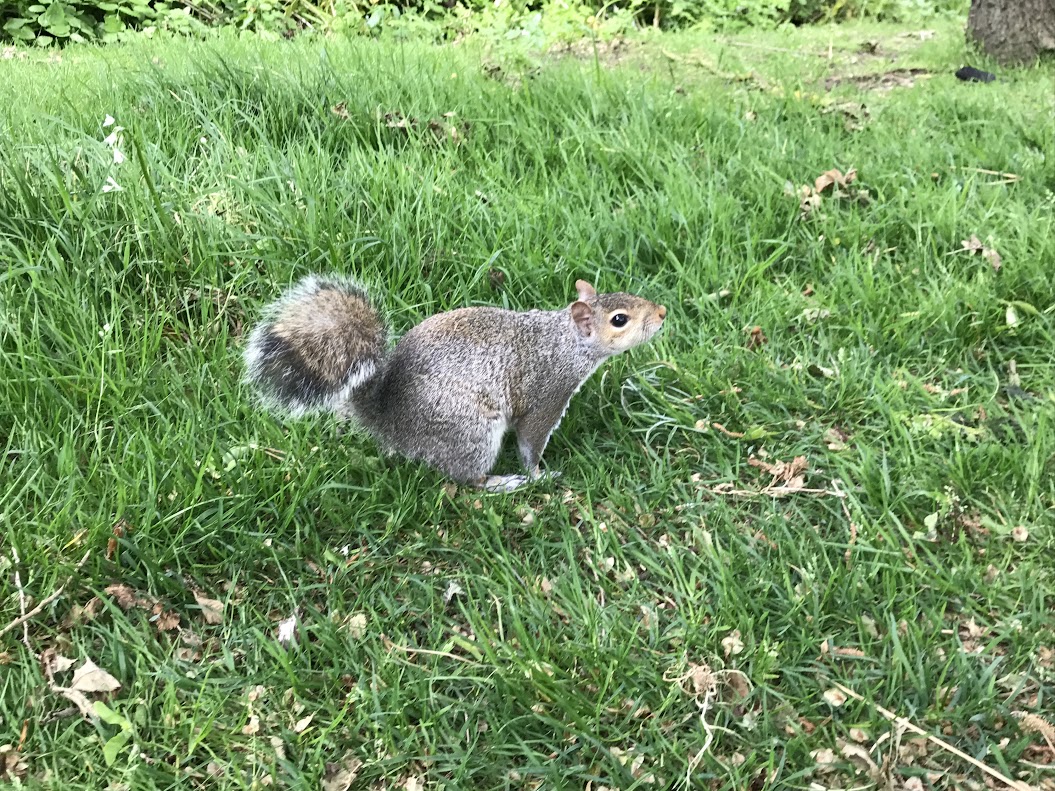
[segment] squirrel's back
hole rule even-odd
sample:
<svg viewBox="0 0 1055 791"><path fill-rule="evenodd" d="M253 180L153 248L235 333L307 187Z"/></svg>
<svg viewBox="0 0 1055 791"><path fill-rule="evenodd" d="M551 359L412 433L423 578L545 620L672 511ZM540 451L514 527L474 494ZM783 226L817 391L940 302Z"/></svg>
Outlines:
<svg viewBox="0 0 1055 791"><path fill-rule="evenodd" d="M310 411L338 409L351 393L381 371L387 344L387 325L362 288L351 280L332 276L308 276L269 307L267 314L251 335L244 354L247 370L247 380L256 386L266 403L297 416Z"/></svg>

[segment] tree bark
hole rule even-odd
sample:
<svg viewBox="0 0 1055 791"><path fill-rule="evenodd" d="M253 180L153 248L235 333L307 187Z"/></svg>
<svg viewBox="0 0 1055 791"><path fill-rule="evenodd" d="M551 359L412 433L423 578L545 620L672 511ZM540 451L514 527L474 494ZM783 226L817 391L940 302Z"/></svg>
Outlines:
<svg viewBox="0 0 1055 791"><path fill-rule="evenodd" d="M1030 64L1043 54L1055 52L1055 0L972 0L967 25L968 37L979 43L983 50L1003 64Z"/></svg>

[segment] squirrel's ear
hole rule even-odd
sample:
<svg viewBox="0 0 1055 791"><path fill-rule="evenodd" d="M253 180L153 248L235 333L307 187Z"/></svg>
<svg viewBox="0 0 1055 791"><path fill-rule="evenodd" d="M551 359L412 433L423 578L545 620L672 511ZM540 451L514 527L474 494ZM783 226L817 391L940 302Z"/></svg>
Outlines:
<svg viewBox="0 0 1055 791"><path fill-rule="evenodd" d="M593 333L593 314L592 310L588 304L582 301L577 301L571 304L570 309L571 315L574 323L579 332L585 337L590 337Z"/></svg>
<svg viewBox="0 0 1055 791"><path fill-rule="evenodd" d="M584 280L577 280L575 286L580 300L584 300L588 298L596 296L596 291L594 287Z"/></svg>

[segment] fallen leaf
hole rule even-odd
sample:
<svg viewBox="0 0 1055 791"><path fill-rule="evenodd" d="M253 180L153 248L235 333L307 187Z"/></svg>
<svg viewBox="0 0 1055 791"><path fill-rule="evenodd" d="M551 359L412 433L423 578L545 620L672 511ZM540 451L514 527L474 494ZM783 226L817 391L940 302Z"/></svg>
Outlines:
<svg viewBox="0 0 1055 791"><path fill-rule="evenodd" d="M86 659L83 665L75 671L70 689L84 693L93 692L103 693L108 692L113 692L121 688L120 682L106 671L101 669L91 659Z"/></svg>
<svg viewBox="0 0 1055 791"><path fill-rule="evenodd" d="M721 643L724 653L727 658L734 655L740 654L744 650L744 645L741 639L741 634L739 630L735 630L722 639Z"/></svg>
<svg viewBox="0 0 1055 791"><path fill-rule="evenodd" d="M810 752L810 755L818 765L824 766L834 764L836 761L836 757L834 751L829 748L822 748Z"/></svg>
<svg viewBox="0 0 1055 791"><path fill-rule="evenodd" d="M1029 537L1029 533L1027 528L1023 526L1016 526L1011 532L1012 539L1018 542L1023 542L1027 541Z"/></svg>
<svg viewBox="0 0 1055 791"><path fill-rule="evenodd" d="M725 671L722 676L722 680L725 687L731 694L731 699L738 702L745 700L750 696L752 689L750 682L745 674L738 671Z"/></svg>
<svg viewBox="0 0 1055 791"><path fill-rule="evenodd" d="M749 336L746 347L749 351L757 349L769 342L760 325L745 329Z"/></svg>
<svg viewBox="0 0 1055 791"><path fill-rule="evenodd" d="M852 740L859 743L866 743L869 739L867 732L860 728L855 728L849 729L849 735Z"/></svg>
<svg viewBox="0 0 1055 791"><path fill-rule="evenodd" d="M28 764L23 760L19 750L10 744L5 744L0 747L0 779L9 781L17 778L21 778L25 776L28 770ZM20 787L22 784L18 784L14 787Z"/></svg>
<svg viewBox="0 0 1055 791"><path fill-rule="evenodd" d="M867 750L859 745L853 743L843 742L840 746L840 751L842 755L856 765L860 766L871 771L876 771L878 768Z"/></svg>
<svg viewBox="0 0 1055 791"><path fill-rule="evenodd" d="M115 601L124 611L136 606L139 600L134 591L130 586L123 584L114 584L105 588L104 592L111 596Z"/></svg>
<svg viewBox="0 0 1055 791"><path fill-rule="evenodd" d="M172 631L179 628L180 620L180 616L172 611L161 610L158 614L156 622L156 628L160 631Z"/></svg>
<svg viewBox="0 0 1055 791"><path fill-rule="evenodd" d="M63 673L70 669L76 662L76 660L56 654L50 657L50 671L54 674Z"/></svg>
<svg viewBox="0 0 1055 791"><path fill-rule="evenodd" d="M834 451L840 451L846 449L846 441L850 437L843 431L835 426L826 431L824 438L828 449Z"/></svg>
<svg viewBox="0 0 1055 791"><path fill-rule="evenodd" d="M403 785L405 791L423 791L424 787L423 781L416 777L411 776L406 779Z"/></svg>
<svg viewBox="0 0 1055 791"><path fill-rule="evenodd" d="M330 763L325 764L325 773L321 782L322 791L349 791L363 765L361 761L349 752L344 758L340 764Z"/></svg>
<svg viewBox="0 0 1055 791"><path fill-rule="evenodd" d="M924 786L922 781L917 775L906 779L903 785L903 791L924 791Z"/></svg>
<svg viewBox="0 0 1055 791"><path fill-rule="evenodd" d="M243 735L252 736L257 734L260 729L259 717L255 715L251 715L249 721L241 730Z"/></svg>
<svg viewBox="0 0 1055 791"><path fill-rule="evenodd" d="M851 168L845 175L839 169L832 169L822 174L815 179L814 187L814 191L819 194L823 193L827 189L833 186L845 188L855 180L856 176L856 170Z"/></svg>
<svg viewBox="0 0 1055 791"><path fill-rule="evenodd" d="M310 724L314 715L307 715L296 722L293 727L294 733L301 734Z"/></svg>
<svg viewBox="0 0 1055 791"><path fill-rule="evenodd" d="M448 586L444 594L444 602L448 603L456 596L464 594L464 591L457 581L451 581Z"/></svg>
<svg viewBox="0 0 1055 791"><path fill-rule="evenodd" d="M772 475L773 479L770 485L780 482L789 484L794 480L800 477L808 468L809 464L805 456L797 456L790 463L778 460L774 465L752 456L747 459L749 465L759 468Z"/></svg>
<svg viewBox="0 0 1055 791"><path fill-rule="evenodd" d="M201 609L202 616L206 623L212 625L217 625L223 623L223 603L218 600L206 597L202 592L195 590L194 593L195 600Z"/></svg>
<svg viewBox="0 0 1055 791"><path fill-rule="evenodd" d="M846 702L847 698L843 692L836 688L832 688L824 692L823 696L825 701L831 706L835 708L841 707Z"/></svg>
<svg viewBox="0 0 1055 791"><path fill-rule="evenodd" d="M1012 305L1007 305L1005 313L1005 319L1008 327L1015 327L1019 322L1016 310Z"/></svg>
<svg viewBox="0 0 1055 791"><path fill-rule="evenodd" d="M998 271L1001 269L1002 261L1000 254L994 249L988 247L979 239L977 235L972 234L970 238L961 241L961 249L971 255L978 253L988 262L994 271Z"/></svg>

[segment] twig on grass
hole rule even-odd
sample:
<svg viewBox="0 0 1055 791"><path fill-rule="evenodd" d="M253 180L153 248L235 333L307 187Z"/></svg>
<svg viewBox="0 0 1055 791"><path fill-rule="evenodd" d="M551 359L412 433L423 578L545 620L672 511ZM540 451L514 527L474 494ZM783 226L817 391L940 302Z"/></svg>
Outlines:
<svg viewBox="0 0 1055 791"><path fill-rule="evenodd" d="M1031 791L1031 787L1024 782L1013 780L997 770L963 752L952 745L902 717L876 703L867 700L856 692L837 682L833 682L833 686L849 697L872 707L889 721L926 739L940 748L952 754L969 763L1000 782L1017 791Z"/></svg>
<svg viewBox="0 0 1055 791"><path fill-rule="evenodd" d="M963 171L996 176L1001 178L997 181L989 183L993 185L1002 184L1009 184L1017 182L1021 177L1017 174L1005 172L982 168L968 167L960 167Z"/></svg>
<svg viewBox="0 0 1055 791"><path fill-rule="evenodd" d="M795 55L801 57L826 57L830 59L831 53L830 44L828 53L820 52L812 52L791 49L738 41L722 40L722 44L728 46L740 47L764 51Z"/></svg>
<svg viewBox="0 0 1055 791"><path fill-rule="evenodd" d="M720 423L716 422L712 422L712 427L723 434L732 438L742 438L746 435L741 432L736 432L730 430Z"/></svg>
<svg viewBox="0 0 1055 791"><path fill-rule="evenodd" d="M416 655L421 654L441 657L454 660L471 665L479 665L477 661L460 656L449 652L419 648L415 648L398 645L386 637L383 637L383 644L387 650L392 650L399 651L409 655Z"/></svg>
<svg viewBox="0 0 1055 791"><path fill-rule="evenodd" d="M16 548L12 547L12 555L15 563L14 574L14 580L19 596L19 600L21 616L21 620L23 627L23 643L32 655L32 649L30 645L26 612L27 608L27 598L21 581L19 569L20 563L20 559Z"/></svg>
<svg viewBox="0 0 1055 791"><path fill-rule="evenodd" d="M768 88L767 83L755 72L739 75L723 71L697 54L695 57L682 56L666 50L661 50L662 54L670 60L703 69L715 76L730 82L752 82L760 88L764 90Z"/></svg>
<svg viewBox="0 0 1055 791"><path fill-rule="evenodd" d="M19 589L22 600L22 615L0 629L0 637L21 625L25 624L61 595L72 580L75 574L86 562L90 554L89 549L77 564L74 570L60 587L27 612L25 608L24 595L16 567L15 577L16 585ZM28 641L28 625L24 630L25 637L24 642L33 654ZM15 556L17 563L17 552Z"/></svg>
<svg viewBox="0 0 1055 791"><path fill-rule="evenodd" d="M858 532L858 525L854 522L846 503L846 497L840 486L841 481L838 479L833 479L831 483L836 496L839 498L842 509L848 521L849 525L850 534L847 548L844 554L844 559L847 564L851 562L852 550L857 538Z"/></svg>

